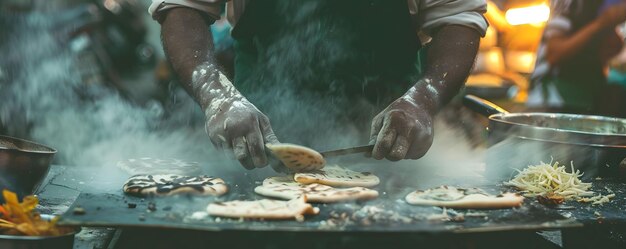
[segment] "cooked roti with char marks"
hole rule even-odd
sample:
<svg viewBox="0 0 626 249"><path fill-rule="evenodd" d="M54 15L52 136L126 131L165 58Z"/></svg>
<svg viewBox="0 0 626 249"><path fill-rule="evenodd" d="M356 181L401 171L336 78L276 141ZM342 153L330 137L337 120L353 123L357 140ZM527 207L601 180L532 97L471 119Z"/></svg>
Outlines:
<svg viewBox="0 0 626 249"><path fill-rule="evenodd" d="M271 219L292 219L303 220L305 214L310 214L314 215L319 213L319 209L314 207L307 202L306 196L302 196L299 198L288 201L263 199L262 200L246 201L242 201L238 200L226 202L215 202L208 205L207 211L210 215L214 216L234 218Z"/></svg>
<svg viewBox="0 0 626 249"><path fill-rule="evenodd" d="M136 175L129 178L122 188L124 192L131 195L144 196L167 196L179 194L206 195L218 196L226 193L228 189L225 183L222 179L208 176L185 176L170 174L164 174L160 175Z"/></svg>
<svg viewBox="0 0 626 249"><path fill-rule="evenodd" d="M322 155L318 152L310 148L298 145L285 143L278 144L266 144L266 147L271 151L273 155L277 158L289 169L294 172L305 172L314 170L321 169L325 166L325 160Z"/></svg>
<svg viewBox="0 0 626 249"><path fill-rule="evenodd" d="M316 183L308 184L295 183L291 177L271 177L264 180L263 185L255 188L256 193L264 196L285 199L294 199L299 197L305 195L310 202L331 203L347 201L364 200L375 199L378 195L378 191L361 187L341 188L336 188Z"/></svg>
<svg viewBox="0 0 626 249"><path fill-rule="evenodd" d="M318 183L334 187L372 187L377 185L381 182L378 177L369 172L358 172L336 166L328 166L323 169L317 170L310 172L297 173L293 176L295 181L304 184Z"/></svg>
<svg viewBox="0 0 626 249"><path fill-rule="evenodd" d="M430 189L423 191L419 190L412 192L405 197L407 203L414 205L436 206L449 208L472 209L500 209L518 207L522 205L524 197L513 193L505 193L497 196L488 194L482 190L477 188L469 188L465 189L447 186L441 186L441 187Z"/></svg>

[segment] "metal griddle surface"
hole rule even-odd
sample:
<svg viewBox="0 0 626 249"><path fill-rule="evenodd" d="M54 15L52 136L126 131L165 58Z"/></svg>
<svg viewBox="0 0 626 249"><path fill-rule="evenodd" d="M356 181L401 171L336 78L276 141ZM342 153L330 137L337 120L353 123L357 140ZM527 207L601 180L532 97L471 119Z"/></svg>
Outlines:
<svg viewBox="0 0 626 249"><path fill-rule="evenodd" d="M428 216L442 214L442 209L426 207L390 207L383 202L395 202L395 200L381 200L372 202L351 204L331 204L317 205L321 210L320 215L307 217L304 222L290 221L273 221L230 219L213 217L209 216L202 219L191 218L193 213L201 210L192 207L211 202L211 198L165 198L140 200L140 198L128 197L112 194L81 194L70 211L64 215L59 223L65 225L120 227L173 228L213 231L232 230L265 231L301 231L306 232L321 231L386 232L476 232L526 230L539 230L578 227L582 225L574 219L567 219L554 210L546 209L528 200L521 209L480 211L488 214L484 217L465 217L464 221L446 221L439 219L429 220ZM359 211L365 206L374 206L384 211L378 214ZM73 207L83 207L87 214L77 215L72 213ZM148 211L148 202L154 202L158 209L152 212ZM132 210L126 206L128 202L139 204ZM456 211L457 213L478 212L474 211ZM405 217L398 220L397 215ZM397 214L388 214L393 211ZM332 222L336 225L327 225ZM259 198L254 196L249 199Z"/></svg>
<svg viewBox="0 0 626 249"><path fill-rule="evenodd" d="M183 196L144 198L124 195L120 189L127 176L108 179L107 187L94 186L86 189L82 188L82 192L69 210L61 217L60 224L86 226L187 229L206 231L255 231L338 232L342 231L359 232L459 233L490 232L525 230L541 230L573 228L591 225L615 224L622 225L626 224L626 184L608 180L594 181L592 190L606 195L609 189L615 192L616 196L610 203L602 206L572 202L567 203L574 210L559 210L548 208L538 203L533 199L527 198L522 207L513 209L491 210L447 210L448 215L453 218L464 214L464 220L443 220L435 217L443 212L442 208L413 206L404 202L405 195L415 188L426 188L446 184L462 187L479 187L493 194L508 190L485 180L474 181L469 185L458 182L451 178L430 176L425 178L421 184L408 187L397 178L401 174L388 170L374 171L381 179L381 185L374 188L381 194L377 199L363 202L354 202L331 204L315 204L321 211L317 216L307 216L303 223L294 220L274 221L233 219L213 217L194 217L193 213L204 212L208 204L214 201L243 200L252 200L264 198L253 192L254 187L260 184L265 176L236 174L223 179L229 184L229 193L220 197L211 197ZM85 172L70 172L58 176L52 184L59 185L73 185L69 179L85 179ZM84 186L86 182L101 179L99 171L90 170L85 182L74 183L75 187ZM75 207L82 207L86 214L74 214ZM156 211L148 210L149 203L155 203ZM129 208L128 203L136 204L136 208ZM471 216L483 212L486 216ZM427 178L433 178L429 183Z"/></svg>
<svg viewBox="0 0 626 249"><path fill-rule="evenodd" d="M464 220L448 220L435 218L444 211L439 208L413 206L406 204L403 200L407 190L394 191L389 189L379 190L382 194L378 199L364 202L329 204L314 204L322 210L319 215L307 217L303 223L294 220L274 221L231 219L207 216L202 218L194 218L192 214L203 211L211 201L250 200L264 198L252 192L254 184L231 186L230 194L220 197L193 197L189 196L146 198L126 196L121 193L82 193L58 223L68 225L122 227L167 228L212 231L297 231L308 232L319 231L336 232L341 231L364 232L446 232L461 233L524 230L538 230L572 228L593 224L624 224L626 220L624 191L626 184L601 181L594 183L594 190L606 193L605 186L616 192L617 196L611 203L600 206L572 202L566 203L576 209L570 210L555 210L539 204L533 199L527 199L521 208L497 210L447 210L450 217L465 215ZM495 194L502 189L494 186L478 186ZM83 207L86 214L73 214L74 207ZM148 210L149 203L155 203L156 211ZM487 216L471 217L472 213L483 213ZM137 204L136 208L128 208L129 203Z"/></svg>

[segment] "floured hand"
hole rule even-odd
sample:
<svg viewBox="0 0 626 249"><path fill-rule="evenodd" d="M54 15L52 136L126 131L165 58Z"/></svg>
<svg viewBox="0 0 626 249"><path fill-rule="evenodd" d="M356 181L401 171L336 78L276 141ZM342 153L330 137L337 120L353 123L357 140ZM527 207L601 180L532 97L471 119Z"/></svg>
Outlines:
<svg viewBox="0 0 626 249"><path fill-rule="evenodd" d="M437 110L450 101L459 92L471 70L480 43L480 33L474 29L457 25L445 25L432 35L432 40L429 46L427 64L422 78L403 96L392 103L383 111L374 118L372 126L371 140L376 143L371 155L377 159L387 158L391 160L410 159L416 159L422 157L431 146L433 139L433 117Z"/></svg>
<svg viewBox="0 0 626 249"><path fill-rule="evenodd" d="M416 159L420 158L427 152L431 145L433 140L433 124L431 112L431 108L427 108L427 99L416 97L417 94L414 86L404 95L390 104L386 109L381 112L373 119L370 137L370 143L376 143L372 152L372 157L379 160L385 158L392 161L404 159Z"/></svg>
<svg viewBox="0 0 626 249"><path fill-rule="evenodd" d="M213 144L219 149L230 149L238 161L247 169L267 166L267 158L264 144L269 143L279 143L272 129L268 118L234 88L231 82L212 65L204 65L194 72L193 79L196 96L206 115L206 131Z"/></svg>

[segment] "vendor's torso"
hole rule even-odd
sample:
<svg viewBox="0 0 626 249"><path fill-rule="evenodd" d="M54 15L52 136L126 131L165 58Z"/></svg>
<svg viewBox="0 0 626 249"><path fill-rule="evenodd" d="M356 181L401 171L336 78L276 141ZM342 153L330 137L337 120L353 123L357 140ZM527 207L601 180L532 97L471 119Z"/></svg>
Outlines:
<svg viewBox="0 0 626 249"><path fill-rule="evenodd" d="M245 94L253 96L260 91L283 90L289 91L310 92L341 97L359 96L372 100L386 99L390 97L397 97L406 90L417 73L416 64L419 43L406 1L396 0L258 0L249 2L232 35L237 40L236 49L235 85Z"/></svg>

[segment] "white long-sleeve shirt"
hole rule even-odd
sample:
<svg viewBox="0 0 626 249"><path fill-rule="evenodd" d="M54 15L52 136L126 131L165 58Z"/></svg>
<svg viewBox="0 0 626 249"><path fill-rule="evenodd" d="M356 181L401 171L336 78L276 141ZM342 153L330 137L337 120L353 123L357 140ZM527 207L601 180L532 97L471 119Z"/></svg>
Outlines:
<svg viewBox="0 0 626 249"><path fill-rule="evenodd" d="M408 0L407 2L409 11L415 21L419 31L429 34L434 30L447 25L460 25L475 29L484 37L488 24L482 14L487 10L486 0ZM181 7L189 7L204 12L208 15L216 20L220 18L220 5L227 1L227 17L232 26L235 26L245 9L246 3L251 0L153 0L152 4L149 9L150 14L156 18L163 11L174 8Z"/></svg>

